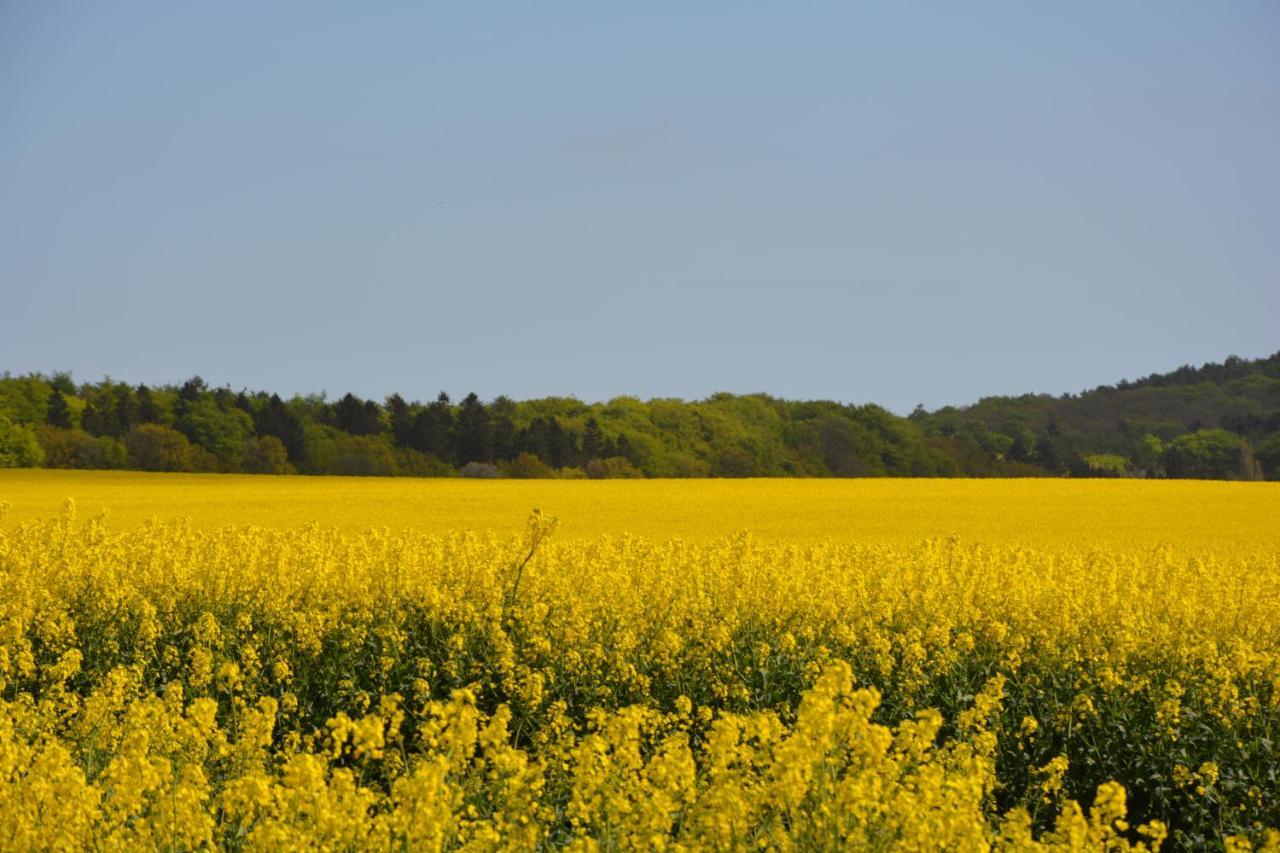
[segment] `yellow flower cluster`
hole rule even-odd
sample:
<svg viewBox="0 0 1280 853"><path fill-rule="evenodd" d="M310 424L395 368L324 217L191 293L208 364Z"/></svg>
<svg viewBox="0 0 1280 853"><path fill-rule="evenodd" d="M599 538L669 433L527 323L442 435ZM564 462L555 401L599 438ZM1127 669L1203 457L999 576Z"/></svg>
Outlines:
<svg viewBox="0 0 1280 853"><path fill-rule="evenodd" d="M1203 548L984 544L943 537L910 544L789 543L741 535L710 541L547 537L555 523L535 512L521 536L245 527L199 530L186 521L116 529L97 519L77 523L70 508L59 520L0 524L0 843L7 849L447 849L783 849L1132 850L1224 844L1233 850L1280 849L1276 744L1280 738L1280 556L1274 547Z"/></svg>

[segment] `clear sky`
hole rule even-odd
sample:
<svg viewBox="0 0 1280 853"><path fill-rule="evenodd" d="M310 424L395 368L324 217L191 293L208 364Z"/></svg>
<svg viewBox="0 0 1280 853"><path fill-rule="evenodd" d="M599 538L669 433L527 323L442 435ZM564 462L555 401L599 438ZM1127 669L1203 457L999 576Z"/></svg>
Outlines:
<svg viewBox="0 0 1280 853"><path fill-rule="evenodd" d="M1229 355L1261 356L1280 349L1280 4L1266 2L750 3L72 3L0 0L0 371L72 369L78 378L170 382L198 373L212 384L295 392L436 394L701 397L720 390L881 403L900 412L1001 393L1070 391Z"/></svg>

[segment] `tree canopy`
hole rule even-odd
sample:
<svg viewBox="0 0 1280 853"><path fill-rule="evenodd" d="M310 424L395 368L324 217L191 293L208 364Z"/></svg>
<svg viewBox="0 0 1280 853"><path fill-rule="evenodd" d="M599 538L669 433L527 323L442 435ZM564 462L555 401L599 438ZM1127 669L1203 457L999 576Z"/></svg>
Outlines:
<svg viewBox="0 0 1280 853"><path fill-rule="evenodd" d="M425 403L394 394L381 401L346 393L332 403L323 395L282 397L271 392L209 387L199 376L177 385L135 385L110 379L77 385L67 373L0 376L0 466L18 466L379 476L640 477L1114 476L1280 479L1280 357L1279 353L1257 361L1236 358L1057 397L1043 394L985 398L970 406L915 411L903 418L873 404L783 400L764 394L716 394L703 400L617 398L592 404L568 397L515 401L501 395L487 402L473 391L456 403L445 392Z"/></svg>

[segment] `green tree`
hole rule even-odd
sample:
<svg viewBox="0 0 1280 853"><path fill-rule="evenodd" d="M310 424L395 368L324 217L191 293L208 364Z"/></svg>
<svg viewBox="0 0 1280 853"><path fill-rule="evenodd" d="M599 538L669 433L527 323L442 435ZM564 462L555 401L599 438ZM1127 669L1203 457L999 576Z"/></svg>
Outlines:
<svg viewBox="0 0 1280 853"><path fill-rule="evenodd" d="M601 459L604 455L605 437L596 418L592 416L587 419L583 432L582 445L582 454L587 459Z"/></svg>
<svg viewBox="0 0 1280 853"><path fill-rule="evenodd" d="M1082 458L1089 476L1104 477L1120 477L1125 475L1129 468L1129 460L1125 457L1118 454L1096 453L1084 454Z"/></svg>
<svg viewBox="0 0 1280 853"><path fill-rule="evenodd" d="M108 436L95 437L80 429L63 429L46 425L36 429L36 434L45 455L44 465L49 468L104 469L124 468L127 463L126 451L121 441Z"/></svg>
<svg viewBox="0 0 1280 853"><path fill-rule="evenodd" d="M1240 438L1226 430L1218 429L1203 429L1176 438L1166 448L1163 460L1168 476L1176 478L1199 479L1216 479L1233 478L1238 475L1240 463Z"/></svg>
<svg viewBox="0 0 1280 853"><path fill-rule="evenodd" d="M0 411L6 411L13 422L32 426L44 422L47 412L48 399L52 392L50 385L39 375L13 377L6 373L0 376Z"/></svg>
<svg viewBox="0 0 1280 853"><path fill-rule="evenodd" d="M194 470L198 464L194 450L186 436L174 429L157 424L139 424L124 438L129 466L147 471L173 472Z"/></svg>
<svg viewBox="0 0 1280 853"><path fill-rule="evenodd" d="M712 477L741 478L761 476L760 467L753 456L741 448L729 447L720 451L712 471Z"/></svg>
<svg viewBox="0 0 1280 853"><path fill-rule="evenodd" d="M421 477L452 477L457 476L457 470L447 463L437 458L411 448L395 448L395 459L398 476Z"/></svg>
<svg viewBox="0 0 1280 853"><path fill-rule="evenodd" d="M91 386L87 385L81 391L86 403L81 418L81 427L93 435L121 438L131 429L136 419L136 402L130 387L122 384L118 385L109 379L105 379L100 383Z"/></svg>
<svg viewBox="0 0 1280 853"><path fill-rule="evenodd" d="M55 389L50 395L46 419L46 423L51 426L63 429L71 429L73 425L71 412L65 397L59 390Z"/></svg>
<svg viewBox="0 0 1280 853"><path fill-rule="evenodd" d="M394 444L399 447L411 447L414 413L411 407L400 394L396 393L386 398L385 407L390 423L392 436Z"/></svg>
<svg viewBox="0 0 1280 853"><path fill-rule="evenodd" d="M253 432L252 418L239 408L221 409L213 399L205 397L187 403L178 421L177 427L191 442L207 451L214 458L216 470L237 472L243 454L245 441Z"/></svg>
<svg viewBox="0 0 1280 853"><path fill-rule="evenodd" d="M0 410L0 468L15 468L38 467L44 462L44 452L32 428L15 422L6 412Z"/></svg>
<svg viewBox="0 0 1280 853"><path fill-rule="evenodd" d="M267 435L245 438L240 468L246 473L259 474L286 474L294 472L293 466L289 464L287 451L283 443L276 436Z"/></svg>
<svg viewBox="0 0 1280 853"><path fill-rule="evenodd" d="M177 397L179 407L183 407L187 404L192 403L202 398L208 391L208 385L198 374L185 381L178 390Z"/></svg>
<svg viewBox="0 0 1280 853"><path fill-rule="evenodd" d="M491 458L497 461L511 461L517 456L517 430L514 418L518 406L507 396L498 396L489 406L489 450Z"/></svg>
<svg viewBox="0 0 1280 853"><path fill-rule="evenodd" d="M885 471L873 437L864 427L838 415L828 415L820 421L820 434L823 462L832 474L839 477L854 477L883 475Z"/></svg>
<svg viewBox="0 0 1280 853"><path fill-rule="evenodd" d="M121 383L113 387L114 405L114 416L115 420L110 434L115 437L123 437L138 421L138 402L133 388L129 384Z"/></svg>
<svg viewBox="0 0 1280 853"><path fill-rule="evenodd" d="M301 464L306 457L306 432L301 416L296 412L276 394L272 394L257 407L253 417L255 430L260 435L269 435L278 438L286 448L289 461L295 465Z"/></svg>
<svg viewBox="0 0 1280 853"><path fill-rule="evenodd" d="M640 457L632 442L625 433L619 435L615 443L615 454L625 459L636 467L640 467Z"/></svg>
<svg viewBox="0 0 1280 853"><path fill-rule="evenodd" d="M1010 436L1011 440L1006 456L1011 460L1015 461L1030 462L1036 460L1036 437L1033 432L1024 426L1018 426L1005 434Z"/></svg>
<svg viewBox="0 0 1280 853"><path fill-rule="evenodd" d="M110 435L114 427L113 398L99 388L93 387L86 387L83 393L85 404L81 419L82 429L94 435Z"/></svg>
<svg viewBox="0 0 1280 853"><path fill-rule="evenodd" d="M555 476L555 471L535 455L528 452L521 452L513 460L502 467L502 474L507 477L521 479L540 479L551 478Z"/></svg>
<svg viewBox="0 0 1280 853"><path fill-rule="evenodd" d="M137 408L137 423L162 423L162 415L151 389L143 383L136 388Z"/></svg>
<svg viewBox="0 0 1280 853"><path fill-rule="evenodd" d="M487 409L474 392L467 395L460 404L456 422L455 441L455 460L460 466L472 462L490 461L489 442L489 415Z"/></svg>
<svg viewBox="0 0 1280 853"><path fill-rule="evenodd" d="M396 456L388 440L383 436L363 436L339 435L334 440L333 458L327 473L349 476L396 476L399 472Z"/></svg>
<svg viewBox="0 0 1280 853"><path fill-rule="evenodd" d="M547 425L546 440L547 453L546 457L552 466L558 468L565 468L578 454L578 449L575 437L564 429L556 417L552 417Z"/></svg>
<svg viewBox="0 0 1280 853"><path fill-rule="evenodd" d="M451 403L448 394L442 391L435 400L419 411L414 419L410 445L414 449L442 460L453 461L453 450L455 421Z"/></svg>
<svg viewBox="0 0 1280 853"><path fill-rule="evenodd" d="M1162 462L1164 451L1164 444L1157 436L1147 433L1139 439L1132 454L1133 465L1148 476L1159 476L1163 474Z"/></svg>
<svg viewBox="0 0 1280 853"><path fill-rule="evenodd" d="M348 392L333 407L334 424L340 429L352 435L377 435L383 431L382 408L373 400L363 400Z"/></svg>
<svg viewBox="0 0 1280 853"><path fill-rule="evenodd" d="M1267 479L1280 480L1280 431L1273 433L1259 445L1255 452L1255 457L1262 466L1264 475Z"/></svg>
<svg viewBox="0 0 1280 853"><path fill-rule="evenodd" d="M47 383L51 389L58 391L64 395L64 397L74 396L77 390L76 385L70 372L62 371L54 371L47 380Z"/></svg>
<svg viewBox="0 0 1280 853"><path fill-rule="evenodd" d="M602 459L592 459L585 467L586 477L594 479L636 479L643 478L644 474L623 457L609 457Z"/></svg>
<svg viewBox="0 0 1280 853"><path fill-rule="evenodd" d="M1067 474L1087 471L1076 437L1060 428L1056 421L1049 421L1044 434L1037 440L1036 455L1039 461L1050 471Z"/></svg>

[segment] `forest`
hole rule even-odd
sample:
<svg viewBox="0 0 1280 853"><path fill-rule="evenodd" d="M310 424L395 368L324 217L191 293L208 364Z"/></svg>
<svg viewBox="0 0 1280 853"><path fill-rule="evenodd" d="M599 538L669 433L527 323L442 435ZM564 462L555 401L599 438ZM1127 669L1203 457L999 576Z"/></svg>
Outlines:
<svg viewBox="0 0 1280 853"><path fill-rule="evenodd" d="M393 394L380 402L348 393L333 400L322 394L283 398L275 393L208 386L199 376L177 385L150 386L112 380L78 384L69 373L0 375L0 466L274 474L547 478L830 477L926 476L945 477L1042 476L1280 480L1280 356L1279 352L1263 359L1235 358L1061 396L1042 394L983 398L971 406L914 411L904 418L874 404L784 400L763 394L715 394L703 400L616 398L595 404L562 397L516 401L502 395L485 401L474 392L457 401L444 393L425 403Z"/></svg>

